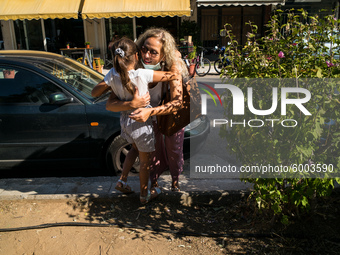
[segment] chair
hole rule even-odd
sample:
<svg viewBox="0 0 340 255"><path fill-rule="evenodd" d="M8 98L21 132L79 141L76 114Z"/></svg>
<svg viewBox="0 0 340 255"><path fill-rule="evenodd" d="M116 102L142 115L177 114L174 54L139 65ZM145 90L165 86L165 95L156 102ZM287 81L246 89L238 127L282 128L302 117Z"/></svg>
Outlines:
<svg viewBox="0 0 340 255"><path fill-rule="evenodd" d="M104 65L105 68L109 68L113 67L113 57L112 59L113 54L112 49L108 50L110 51L110 54L108 53L105 54L105 58Z"/></svg>

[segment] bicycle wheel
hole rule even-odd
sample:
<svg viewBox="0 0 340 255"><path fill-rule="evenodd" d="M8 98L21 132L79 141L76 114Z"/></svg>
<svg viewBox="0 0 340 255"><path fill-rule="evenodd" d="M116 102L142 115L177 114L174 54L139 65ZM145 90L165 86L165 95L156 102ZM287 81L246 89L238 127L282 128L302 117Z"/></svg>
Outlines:
<svg viewBox="0 0 340 255"><path fill-rule="evenodd" d="M200 61L196 64L195 69L196 72L198 76L204 76L209 73L211 66L211 64L209 60L205 58L203 58L202 62ZM203 66L202 64L203 61Z"/></svg>
<svg viewBox="0 0 340 255"><path fill-rule="evenodd" d="M221 59L219 59L215 61L214 64L214 68L218 74L221 74L221 71L223 67L223 64Z"/></svg>

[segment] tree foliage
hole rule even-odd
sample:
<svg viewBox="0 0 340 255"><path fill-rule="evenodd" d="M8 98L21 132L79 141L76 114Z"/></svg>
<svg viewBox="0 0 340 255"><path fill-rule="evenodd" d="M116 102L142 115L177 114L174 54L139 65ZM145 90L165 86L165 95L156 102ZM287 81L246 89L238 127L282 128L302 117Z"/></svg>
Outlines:
<svg viewBox="0 0 340 255"><path fill-rule="evenodd" d="M240 46L232 33L231 24L225 24L228 43L226 53L231 64L224 68L221 76L225 82L231 82L239 88L247 95L247 87L253 87L252 99L255 109L270 109L272 105L273 88L273 80L278 90L278 109L269 116L261 116L255 115L246 109L244 115L240 116L233 115L233 99L230 93L225 94L225 112L227 119L239 122L252 119L261 119L265 124L261 127L245 127L241 125L236 125L229 128L225 126L220 130L220 135L228 140L228 146L244 165L256 165L289 166L289 172L279 175L274 175L269 178L262 178L258 175L245 175L243 181L254 183L254 191L252 195L256 197L257 204L261 208L271 209L276 215L281 215L281 221L286 224L290 216L309 210L315 197L328 195L334 187L334 181L339 181L338 175L340 164L340 94L340 64L339 60L340 50L340 35L337 35L339 22L333 15L322 17L316 15L310 17L305 10L301 9L297 11L292 10L288 13L276 12L267 25L268 31L264 37L256 39L257 27L250 22L251 32L247 34L247 40L244 46ZM287 105L287 114L282 116L280 89L287 86L307 89L311 94L311 98L304 106L312 115L305 115L295 105ZM310 170L319 166L326 167L327 173L315 176ZM285 127L279 123L286 119L294 119L298 124L294 127ZM287 95L291 98L305 97L300 93ZM265 119L275 119L275 121L265 121ZM246 96L245 105L249 102ZM299 169L308 171L295 171Z"/></svg>

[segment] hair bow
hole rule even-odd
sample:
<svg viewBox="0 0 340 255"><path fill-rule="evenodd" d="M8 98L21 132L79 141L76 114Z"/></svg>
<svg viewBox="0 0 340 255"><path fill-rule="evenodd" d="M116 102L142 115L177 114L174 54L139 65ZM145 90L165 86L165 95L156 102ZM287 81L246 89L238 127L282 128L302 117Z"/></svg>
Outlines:
<svg viewBox="0 0 340 255"><path fill-rule="evenodd" d="M121 56L123 58L125 56L125 52L120 48L116 48L118 49L115 49L115 55L117 55L117 54Z"/></svg>

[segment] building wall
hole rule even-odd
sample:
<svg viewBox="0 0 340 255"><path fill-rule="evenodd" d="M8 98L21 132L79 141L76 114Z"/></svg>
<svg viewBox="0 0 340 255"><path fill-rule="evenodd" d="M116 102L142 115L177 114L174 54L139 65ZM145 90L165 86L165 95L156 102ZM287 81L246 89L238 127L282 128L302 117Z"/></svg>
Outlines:
<svg viewBox="0 0 340 255"><path fill-rule="evenodd" d="M212 48L217 45L222 46L226 46L227 40L219 35L219 31L225 27L223 26L227 23L232 25L232 31L240 45L244 44L246 40L246 34L251 31L249 25L245 25L245 23L250 21L254 24L258 26L258 31L255 36L259 37L264 36L265 28L264 26L270 18L272 10L278 8L284 10L288 10L293 8L296 10L303 8L308 11L309 14L317 14L322 9L327 9L320 15L327 15L333 13L334 8L336 11L336 17L339 17L339 0L320 0L320 2L306 2L305 0L301 0L301 2L296 2L297 0L287 0L284 6L272 6L268 5L258 6L215 6L201 7L197 8L197 19L201 34L201 40L204 47Z"/></svg>
<svg viewBox="0 0 340 255"><path fill-rule="evenodd" d="M17 48L15 37L15 33L14 29L13 22L12 20L7 21L1 20L1 26L3 38L4 44L4 49L7 50L16 50Z"/></svg>
<svg viewBox="0 0 340 255"><path fill-rule="evenodd" d="M309 15L318 14L321 9L325 10L322 15L327 15L331 13L333 9L336 9L340 1L336 0L322 0L319 2L310 2L302 0L298 0L292 1L293 0L289 0L287 1L286 1L284 6L281 7L282 10L289 10L293 8L297 10L301 8L305 9L309 14Z"/></svg>
<svg viewBox="0 0 340 255"><path fill-rule="evenodd" d="M201 29L201 40L204 47L211 48L217 46L225 46L227 42L225 38L220 36L220 30L224 28L225 24L230 24L233 33L236 37L236 39L241 46L246 40L246 35L250 30L250 26L245 24L247 22L251 22L259 27L256 34L257 38L263 36L264 31L263 27L268 20L269 14L271 11L271 6L216 6L214 7L202 7L198 8L198 18ZM228 26L229 30L230 26Z"/></svg>
<svg viewBox="0 0 340 255"><path fill-rule="evenodd" d="M106 40L105 23L105 19L103 18L101 19L95 19L93 20L87 19L83 21L84 25L84 32L85 42L90 42L91 47L95 48L94 49L94 53L95 57L99 57L102 59L104 59L106 51L107 45Z"/></svg>
<svg viewBox="0 0 340 255"><path fill-rule="evenodd" d="M194 21L196 22L198 21L197 18L198 7L197 6L196 0L190 0L191 15L190 17L186 17L186 16L182 18L182 22L184 20Z"/></svg>

